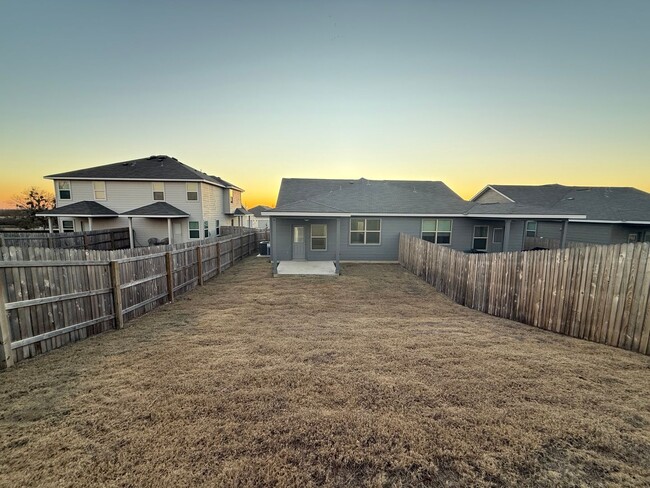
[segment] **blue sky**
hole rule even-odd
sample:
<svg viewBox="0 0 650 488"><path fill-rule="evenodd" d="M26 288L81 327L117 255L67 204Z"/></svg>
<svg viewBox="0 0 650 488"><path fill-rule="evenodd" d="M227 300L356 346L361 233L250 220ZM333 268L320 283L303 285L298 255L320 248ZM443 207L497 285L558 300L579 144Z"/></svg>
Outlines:
<svg viewBox="0 0 650 488"><path fill-rule="evenodd" d="M49 186L40 178L45 174L157 154L169 154L190 165L221 176L247 189L246 204L273 203L281 177L356 177L442 180L467 197L488 183L558 183L650 187L650 1L513 1L297 2L0 1L0 162L3 172L0 201L7 201L10 193L28 185Z"/></svg>

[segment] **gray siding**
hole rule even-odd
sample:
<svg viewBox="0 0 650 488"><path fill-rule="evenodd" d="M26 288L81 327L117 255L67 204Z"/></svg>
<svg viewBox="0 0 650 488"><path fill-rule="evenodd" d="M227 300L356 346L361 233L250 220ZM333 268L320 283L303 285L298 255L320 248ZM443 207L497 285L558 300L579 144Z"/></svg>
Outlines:
<svg viewBox="0 0 650 488"><path fill-rule="evenodd" d="M292 260L292 225L305 225L305 247L307 260L334 260L336 253L336 219L306 219L274 218L272 224L275 260ZM404 233L421 237L422 218L408 217L381 217L381 243L377 245L358 245L350 244L350 219L341 218L340 259L344 261L394 261L398 260L399 234ZM465 252L472 249L474 225L487 225L489 230L488 247L489 252L502 251L502 245L493 243L494 228L505 228L503 220L482 220L466 218L454 218L452 222L451 248ZM326 251L311 251L311 227L312 223L328 223L328 242ZM522 250L524 225L522 221L512 221L508 250Z"/></svg>
<svg viewBox="0 0 650 488"><path fill-rule="evenodd" d="M489 187L481 196L477 197L474 201L481 203L508 203L511 201L506 198Z"/></svg>

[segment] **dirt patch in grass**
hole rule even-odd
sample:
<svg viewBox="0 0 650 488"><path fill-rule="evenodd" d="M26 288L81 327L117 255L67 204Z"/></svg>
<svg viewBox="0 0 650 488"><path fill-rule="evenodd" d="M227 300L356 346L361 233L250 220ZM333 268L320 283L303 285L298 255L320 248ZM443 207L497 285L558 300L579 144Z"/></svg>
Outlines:
<svg viewBox="0 0 650 488"><path fill-rule="evenodd" d="M607 486L647 486L650 481L650 358L544 331L460 307L396 265L346 265L340 278L270 277L269 263L252 258L175 302L130 323L127 329L98 336L26 362L0 375L0 486L170 486L193 485L232 486Z"/></svg>

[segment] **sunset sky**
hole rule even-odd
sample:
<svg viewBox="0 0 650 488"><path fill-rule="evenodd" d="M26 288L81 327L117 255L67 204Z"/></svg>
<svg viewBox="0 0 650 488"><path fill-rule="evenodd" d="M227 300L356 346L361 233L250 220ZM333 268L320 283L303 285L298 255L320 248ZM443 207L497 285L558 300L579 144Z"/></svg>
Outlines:
<svg viewBox="0 0 650 488"><path fill-rule="evenodd" d="M274 204L281 177L299 177L442 180L467 199L488 183L534 184L553 183L636 187L650 192L650 1L340 1L58 1L4 0L0 2L0 206L10 206L11 196L31 185L52 189L42 175L160 154L170 155L193 167L222 177L246 189L244 204Z"/></svg>

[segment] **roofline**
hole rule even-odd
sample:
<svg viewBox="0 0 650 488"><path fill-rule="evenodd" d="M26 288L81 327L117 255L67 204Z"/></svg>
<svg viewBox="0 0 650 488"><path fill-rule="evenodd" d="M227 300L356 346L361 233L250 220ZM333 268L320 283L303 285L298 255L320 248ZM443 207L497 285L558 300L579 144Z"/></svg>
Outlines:
<svg viewBox="0 0 650 488"><path fill-rule="evenodd" d="M43 177L44 179L55 180L69 180L92 181L135 181L158 182L204 182L222 188L239 190L239 191L244 192L244 190L234 185L228 186L224 185L205 179L198 178L196 179L179 179L159 178L155 179L147 178L115 178L93 177L69 177L57 175L48 175Z"/></svg>
<svg viewBox="0 0 650 488"><path fill-rule="evenodd" d="M487 218L510 219L516 218L523 219L542 219L565 220L569 220L584 221L581 219L586 219L586 215L574 215L576 214L568 215L546 214L477 214L469 213L464 215L464 216L476 218Z"/></svg>
<svg viewBox="0 0 650 488"><path fill-rule="evenodd" d="M636 221L614 220L600 220L587 219L583 220L577 220L577 222L589 223L616 224L622 224L643 225L650 225L650 221ZM571 219L568 221L572 222L575 220Z"/></svg>
<svg viewBox="0 0 650 488"><path fill-rule="evenodd" d="M36 216L41 217L72 217L95 218L116 218L120 216L120 214L109 214L111 215L102 214L98 215L84 214L52 213L37 213Z"/></svg>
<svg viewBox="0 0 650 488"><path fill-rule="evenodd" d="M491 185L486 185L483 189L478 192L475 196L470 199L470 201L473 201L487 190L490 189L494 191L508 200L513 203L517 203L515 201L506 195L501 192L497 190Z"/></svg>
<svg viewBox="0 0 650 488"><path fill-rule="evenodd" d="M414 217L418 218L425 217L451 217L462 218L466 217L473 218L523 219L540 219L569 220L571 219L579 221L583 221L587 217L583 215L529 214L474 214L470 213L466 214L424 213L419 214L405 213L401 214L395 213L319 213L315 212L311 213L307 212L262 212L262 216L291 217Z"/></svg>
<svg viewBox="0 0 650 488"><path fill-rule="evenodd" d="M159 215L129 214L123 213L118 216L130 218L128 217L149 218L159 218L163 219L174 218L187 218L191 216L189 214L179 215Z"/></svg>

